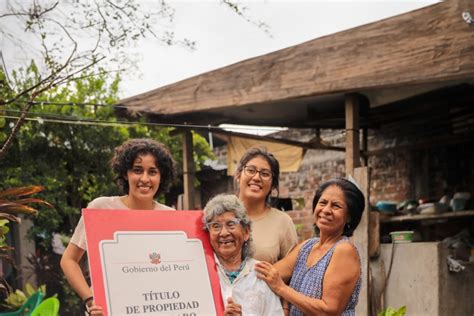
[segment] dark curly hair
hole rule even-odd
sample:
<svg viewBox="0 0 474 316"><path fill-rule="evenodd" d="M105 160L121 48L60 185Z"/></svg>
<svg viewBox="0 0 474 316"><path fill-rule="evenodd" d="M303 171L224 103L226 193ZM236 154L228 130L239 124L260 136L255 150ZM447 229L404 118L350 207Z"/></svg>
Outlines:
<svg viewBox="0 0 474 316"><path fill-rule="evenodd" d="M131 170L134 162L137 157L143 155L150 154L154 156L156 163L161 175L159 188L156 193L155 197L162 193L167 193L175 178L175 163L167 147L160 142L150 139L130 139L119 146L115 148L115 153L111 160L111 166L116 175L115 180L116 183L125 195L129 193L129 184L127 178L127 171Z"/></svg>
<svg viewBox="0 0 474 316"><path fill-rule="evenodd" d="M277 193L277 198L279 194L279 180L280 168L279 163L272 153L268 151L265 147L254 147L249 149L245 152L241 158L236 171L236 177L242 173L243 169L249 161L256 157L261 157L269 163L272 174L272 182L270 191L266 198L267 204L270 204L270 196L273 189L276 189Z"/></svg>
<svg viewBox="0 0 474 316"><path fill-rule="evenodd" d="M349 237L352 236L354 231L357 227L360 222L362 214L365 208L365 198L363 194L360 190L355 184L348 180L344 178L335 178L325 182L316 190L315 195L313 201L313 212L323 192L329 187L333 185L339 187L342 191L344 195L349 217L349 219L344 228L342 235Z"/></svg>

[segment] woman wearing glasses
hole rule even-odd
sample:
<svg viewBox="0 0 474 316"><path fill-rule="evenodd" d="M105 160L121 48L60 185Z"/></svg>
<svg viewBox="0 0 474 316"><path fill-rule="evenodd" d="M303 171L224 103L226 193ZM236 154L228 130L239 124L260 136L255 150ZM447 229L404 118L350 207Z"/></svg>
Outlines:
<svg viewBox="0 0 474 316"><path fill-rule="evenodd" d="M264 148L256 147L248 150L242 157L239 163L235 177L238 187L238 197L243 203L252 222L252 233L253 243L255 250L254 258L258 260L274 263L286 256L289 252L297 243L297 236L292 219L286 213L270 207L270 197L272 191L276 191L276 196L278 196L279 181L279 161L269 152Z"/></svg>
<svg viewBox="0 0 474 316"><path fill-rule="evenodd" d="M224 315L283 315L283 310L278 297L270 289L264 281L257 279L256 274L253 268L256 262L251 256L251 241L250 222L243 205L235 195L224 194L213 197L205 206L203 219L204 229L209 232L211 245L215 253L222 296L226 307Z"/></svg>

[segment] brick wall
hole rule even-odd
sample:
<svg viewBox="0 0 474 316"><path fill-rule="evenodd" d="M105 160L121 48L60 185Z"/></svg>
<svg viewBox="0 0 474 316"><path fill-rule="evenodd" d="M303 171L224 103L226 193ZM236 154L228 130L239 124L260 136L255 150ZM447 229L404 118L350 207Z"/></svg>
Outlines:
<svg viewBox="0 0 474 316"><path fill-rule="evenodd" d="M299 241L303 241L314 236L314 231L313 226L314 220L313 215L311 210L305 209L303 210L295 210L286 212L292 219L295 225L295 228L297 232Z"/></svg>
<svg viewBox="0 0 474 316"><path fill-rule="evenodd" d="M406 151L398 151L396 152L388 153L383 155L373 156L369 158L368 163L370 167L370 195L369 199L371 204L375 204L378 200L387 200L400 202L406 199L411 199L415 198L414 193L412 170L410 163L412 160L410 153Z"/></svg>
<svg viewBox="0 0 474 316"><path fill-rule="evenodd" d="M294 210L287 212L293 219L300 241L313 236L313 226L314 220L312 214L312 202L315 191L320 183L337 176L344 176L345 172L344 168L345 158L344 153L332 151L314 150L308 150L306 153L299 171L292 173L284 172L280 174L280 181L279 194L280 198L291 198L293 201L293 206ZM302 141L308 141L315 136L313 131L309 129L296 129L279 132L275 137L282 137ZM343 146L344 134L339 131L324 131L323 140L335 146ZM215 154L220 163L226 163L227 148L224 146L213 149Z"/></svg>
<svg viewBox="0 0 474 316"><path fill-rule="evenodd" d="M431 148L422 150L407 149L417 139L410 139L409 135L397 134L397 128L387 131L370 131L368 137L368 146L370 150L381 150L380 154L369 157L368 162L370 177L370 192L369 201L374 206L378 200L389 200L400 202L406 199L416 199L420 197L415 184L417 175L420 171L420 165L426 164L426 171L429 177L424 185L427 189L426 193L429 198L438 199L446 192L448 187L454 188L458 182L458 188L474 193L474 154L471 147L465 144ZM312 201L315 191L320 183L338 176L345 176L345 156L344 152L314 150L308 150L298 172L292 173L280 173L280 198L291 198L293 202L293 210L287 213L292 217L301 240L313 234ZM291 129L271 136L304 141L308 141L315 136L314 131L309 129ZM323 140L334 146L345 147L345 133L340 131L325 130L320 133ZM221 163L226 163L226 146L214 150ZM424 156L426 160L420 160L420 156ZM390 150L395 147L400 149Z"/></svg>

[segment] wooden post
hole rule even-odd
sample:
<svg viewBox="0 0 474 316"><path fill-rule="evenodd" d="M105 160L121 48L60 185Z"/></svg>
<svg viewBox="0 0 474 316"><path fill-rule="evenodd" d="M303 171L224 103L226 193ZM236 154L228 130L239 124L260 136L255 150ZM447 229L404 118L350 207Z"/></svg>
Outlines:
<svg viewBox="0 0 474 316"><path fill-rule="evenodd" d="M368 148L368 128L366 127L362 129L362 147L363 157L362 156L363 165L361 166L368 166L368 154L367 156Z"/></svg>
<svg viewBox="0 0 474 316"><path fill-rule="evenodd" d="M190 130L185 130L183 133L183 185L184 189L183 206L183 210L190 210L195 208L194 201L194 184L195 172L193 154L193 145L192 134Z"/></svg>
<svg viewBox="0 0 474 316"><path fill-rule="evenodd" d="M353 240L359 252L361 261L362 275L362 281L358 304L356 308L356 314L361 315L368 316L370 311L368 283L369 281L369 255L368 251L369 247L369 207L368 196L369 180L367 167L360 167L360 148L359 125L359 101L357 95L350 94L346 95L345 106L346 136L346 149L345 166L346 176L352 175L362 191L366 199L366 206L358 227L354 233Z"/></svg>
<svg viewBox="0 0 474 316"><path fill-rule="evenodd" d="M355 167L360 167L360 156L359 133L359 103L356 95L350 94L346 95L345 108L346 136L346 146L345 169L346 175L353 175Z"/></svg>
<svg viewBox="0 0 474 316"><path fill-rule="evenodd" d="M360 222L356 230L354 231L353 240L359 252L361 262L362 274L362 281L358 303L356 307L356 315L368 316L370 310L369 277L369 201L368 197L369 187L368 167L361 167L353 169L353 176L365 197L365 209Z"/></svg>

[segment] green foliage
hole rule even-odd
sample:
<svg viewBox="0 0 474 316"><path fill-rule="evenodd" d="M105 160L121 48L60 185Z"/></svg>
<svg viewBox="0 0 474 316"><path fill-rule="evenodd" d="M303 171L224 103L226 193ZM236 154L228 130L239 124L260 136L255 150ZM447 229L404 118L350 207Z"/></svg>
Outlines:
<svg viewBox="0 0 474 316"><path fill-rule="evenodd" d="M64 294L61 298L61 309L64 315L80 315L80 316L84 315L81 298L75 293L69 285L66 279L62 278L59 283L62 288Z"/></svg>
<svg viewBox="0 0 474 316"><path fill-rule="evenodd" d="M0 248L3 248L8 246L5 242L7 233L9 232L9 227L6 225L10 222L6 219L0 219Z"/></svg>
<svg viewBox="0 0 474 316"><path fill-rule="evenodd" d="M379 312L377 316L404 316L406 313L406 306L403 306L397 310L393 309L394 308L389 307L384 310L380 312Z"/></svg>
<svg viewBox="0 0 474 316"><path fill-rule="evenodd" d="M0 256L1 260L11 263L13 262L13 251L15 250L6 243L6 238L10 228L7 226L11 221L19 223L20 221L18 214L35 214L39 213L36 209L28 205L32 203L47 205L49 207L53 206L41 199L29 197L34 194L42 191L45 189L40 186L29 186L27 187L20 187L0 190ZM4 292L8 292L3 275L0 278L0 290ZM15 301L15 297L11 299Z"/></svg>
<svg viewBox="0 0 474 316"><path fill-rule="evenodd" d="M30 283L26 283L23 291L18 289L8 295L3 305L7 308L11 310L16 310L22 306L27 300L31 296L37 292L41 290L43 297L46 296L46 287L44 284L38 287L39 288L34 288Z"/></svg>
<svg viewBox="0 0 474 316"><path fill-rule="evenodd" d="M206 160L211 159L215 159L215 156L205 138L198 134L193 132L193 144L194 150L193 154L194 156L194 160L196 163L196 171L199 171L201 166Z"/></svg>
<svg viewBox="0 0 474 316"><path fill-rule="evenodd" d="M69 315L79 314L80 300L68 286L59 268L59 256L52 251L51 241L54 233L70 236L80 216L81 211L90 201L99 196L116 195L121 194L115 185L109 164L115 147L130 138L150 138L158 140L167 145L176 160L179 174L182 163L182 136L170 136L171 128L157 128L139 123L145 119L132 122L137 124L128 126L117 123L118 119L112 106L118 99L120 77L109 78L103 73L95 76L84 73L81 79L58 87L54 87L39 95L34 101L43 103L35 104L28 115L29 120L21 127L14 143L4 159L0 159L0 170L2 170L2 184L4 188L28 185L40 185L46 188L41 197L50 202L55 208L46 208L39 204L40 211L35 219L35 225L30 229L29 237L35 239L38 250L36 254L29 259L34 267L34 273L41 284L47 284L48 288L59 295L60 300L67 304L61 304L62 312ZM6 99L30 85L41 76L33 63L11 75L16 91L11 92L7 87L0 87L0 99ZM194 134L194 157L198 170L200 163L213 155L205 139L198 134ZM17 116L28 99L25 97L17 102L5 105L5 115L10 116ZM4 127L0 127L0 133L10 133L10 123L15 123L14 119L6 118ZM170 205L169 197L160 197L160 201ZM179 193L180 179L173 190ZM104 124L97 124L98 119ZM71 105L79 103L84 105Z"/></svg>
<svg viewBox="0 0 474 316"><path fill-rule="evenodd" d="M4 115L5 113L5 106L1 105L2 98L3 99L8 98L12 96L11 90L7 84L6 75L2 68L0 66L0 115ZM3 129L5 128L6 122L5 118L4 117L0 117L0 143L4 142L6 140L7 136Z"/></svg>
<svg viewBox="0 0 474 316"><path fill-rule="evenodd" d="M127 126L116 123L118 119L112 106L118 99L120 76L111 77L101 71L98 75L83 73L81 79L50 89L37 96L34 102L44 102L34 105L28 116L31 120L25 122L15 140L5 159L0 160L0 167L3 173L2 186L9 187L36 184L40 184L46 188L43 198L55 206L54 210L45 208L41 210L29 234L46 249L51 249L52 232L70 236L80 215L81 209L98 196L120 194L114 183L109 163L115 147L127 139L142 137L157 139L168 146L176 161L179 174L182 166L182 136L170 136L171 128L158 128L140 123L144 118L138 120L138 124ZM0 87L0 99L6 99L33 84L41 77L35 64L31 63L28 67L18 69L11 77L15 91L11 92L8 88ZM198 171L201 163L213 155L205 139L198 134L193 133L194 157ZM6 115L18 116L27 98L5 106ZM9 133L9 123L15 123L14 119L7 118L5 126L0 128L0 132ZM172 196L160 197L161 201L167 203L174 202ZM176 184L179 188L181 179ZM99 119L103 124L98 124Z"/></svg>
<svg viewBox="0 0 474 316"><path fill-rule="evenodd" d="M91 125L73 125L45 122L51 118L66 117L74 120L91 118L111 121L115 120L112 107L76 106L67 105L59 106L45 103L34 107L31 114L40 121L29 121L22 127L14 145L8 153L7 158L0 162L0 166L7 172L3 185L7 187L25 184L39 183L47 188L44 198L56 206L54 210L46 210L38 216L35 226L31 232L33 236L40 237L45 240L44 247L49 248L50 234L55 231L68 233L77 220L81 208L98 194L114 193L111 185L112 177L109 171L108 161L114 147L128 137L128 129ZM43 101L63 103L73 102L88 103L103 103L110 104L117 99L118 84L119 78L115 78L109 85L105 76L86 76L82 80L57 88L53 88L39 96L36 101ZM29 67L14 74L15 86L21 90L24 86L28 86L38 74L36 66L32 63ZM7 106L12 115L21 108L22 103Z"/></svg>

